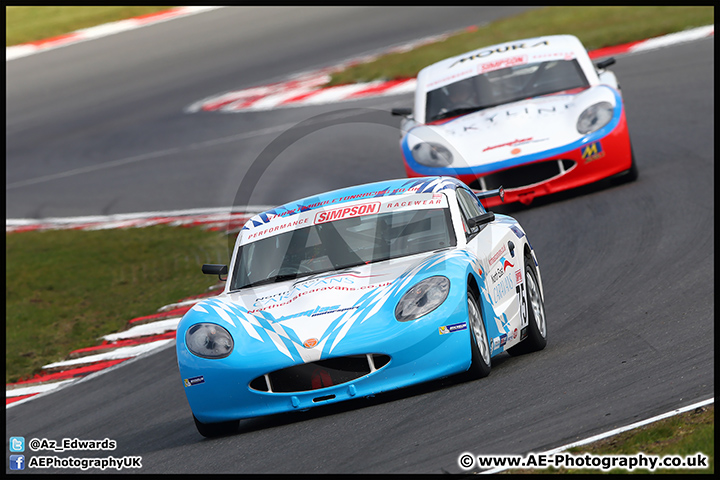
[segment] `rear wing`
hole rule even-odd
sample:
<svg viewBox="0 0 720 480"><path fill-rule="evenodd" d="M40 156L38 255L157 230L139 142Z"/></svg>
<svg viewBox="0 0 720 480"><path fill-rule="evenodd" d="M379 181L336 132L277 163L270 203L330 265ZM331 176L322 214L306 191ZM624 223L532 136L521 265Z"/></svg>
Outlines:
<svg viewBox="0 0 720 480"><path fill-rule="evenodd" d="M477 198L481 200L490 197L499 196L502 202L504 203L504 198L505 194L504 190L502 186L497 189L493 190L489 190L483 191L473 190Z"/></svg>

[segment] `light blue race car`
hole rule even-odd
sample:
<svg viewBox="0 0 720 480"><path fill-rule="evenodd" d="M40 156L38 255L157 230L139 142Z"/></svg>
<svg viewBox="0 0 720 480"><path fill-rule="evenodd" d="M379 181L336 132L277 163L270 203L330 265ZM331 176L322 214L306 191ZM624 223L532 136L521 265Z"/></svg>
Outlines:
<svg viewBox="0 0 720 480"><path fill-rule="evenodd" d="M464 372L477 379L490 374L491 358L505 351L513 355L543 349L547 340L542 283L536 256L522 227L511 217L486 211L475 194L461 181L448 176L384 181L337 190L280 206L250 218L238 235L230 265L203 265L204 274L228 275L223 293L197 303L181 320L177 329L177 362L198 432L207 437L235 432L240 419L291 411L367 396ZM504 195L501 189L479 195Z"/></svg>

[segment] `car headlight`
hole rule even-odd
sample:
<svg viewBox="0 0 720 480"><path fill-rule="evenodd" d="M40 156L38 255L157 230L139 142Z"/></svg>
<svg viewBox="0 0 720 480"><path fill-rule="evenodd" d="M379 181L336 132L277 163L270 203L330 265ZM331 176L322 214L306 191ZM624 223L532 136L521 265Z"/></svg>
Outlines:
<svg viewBox="0 0 720 480"><path fill-rule="evenodd" d="M409 289L403 296L398 303L395 309L395 315L397 320L401 322L411 321L421 317L431 312L444 302L448 295L449 291L450 283L449 279L443 276L432 276L418 283Z"/></svg>
<svg viewBox="0 0 720 480"><path fill-rule="evenodd" d="M192 326L186 331L185 341L188 349L194 354L200 357L207 358L222 358L226 357L232 352L234 345L233 339L228 331L219 325L207 323L200 323Z"/></svg>
<svg viewBox="0 0 720 480"><path fill-rule="evenodd" d="M610 102L600 102L585 109L579 117L577 123L577 129L580 134L587 134L596 131L603 127L613 118L614 108Z"/></svg>
<svg viewBox="0 0 720 480"><path fill-rule="evenodd" d="M412 149L412 156L417 162L423 165L433 167L444 167L450 165L453 159L452 153L445 146L435 143L430 143L422 142L415 145Z"/></svg>

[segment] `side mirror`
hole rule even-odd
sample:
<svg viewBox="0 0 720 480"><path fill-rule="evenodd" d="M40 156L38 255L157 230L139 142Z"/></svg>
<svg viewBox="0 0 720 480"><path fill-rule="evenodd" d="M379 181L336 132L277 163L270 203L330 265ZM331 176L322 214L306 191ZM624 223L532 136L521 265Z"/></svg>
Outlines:
<svg viewBox="0 0 720 480"><path fill-rule="evenodd" d="M505 194L504 189L501 185L498 189L486 191L479 191L473 190L477 198L481 200L487 198L498 196L500 197L502 203L504 203L504 198Z"/></svg>
<svg viewBox="0 0 720 480"><path fill-rule="evenodd" d="M393 108L390 113L394 116L408 116L412 114L412 108Z"/></svg>
<svg viewBox="0 0 720 480"><path fill-rule="evenodd" d="M491 222L495 220L495 214L492 212L487 212L476 217L470 218L468 221L468 225L470 229L484 225Z"/></svg>
<svg viewBox="0 0 720 480"><path fill-rule="evenodd" d="M614 57L610 57L596 64L597 69L602 70L616 63L616 61Z"/></svg>
<svg viewBox="0 0 720 480"><path fill-rule="evenodd" d="M203 274L208 274L212 275L217 274L220 281L226 281L227 277L222 279L221 275L227 275L228 271L228 265L210 264L204 264L202 267Z"/></svg>

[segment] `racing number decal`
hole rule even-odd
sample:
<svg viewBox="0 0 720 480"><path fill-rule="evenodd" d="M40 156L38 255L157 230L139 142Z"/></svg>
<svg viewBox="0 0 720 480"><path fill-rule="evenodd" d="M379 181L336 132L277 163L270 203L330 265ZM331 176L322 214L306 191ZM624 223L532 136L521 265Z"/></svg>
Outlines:
<svg viewBox="0 0 720 480"><path fill-rule="evenodd" d="M521 326L523 327L528 324L528 307L525 294L525 286L524 282L516 284L516 293L518 297L519 307L520 305Z"/></svg>

